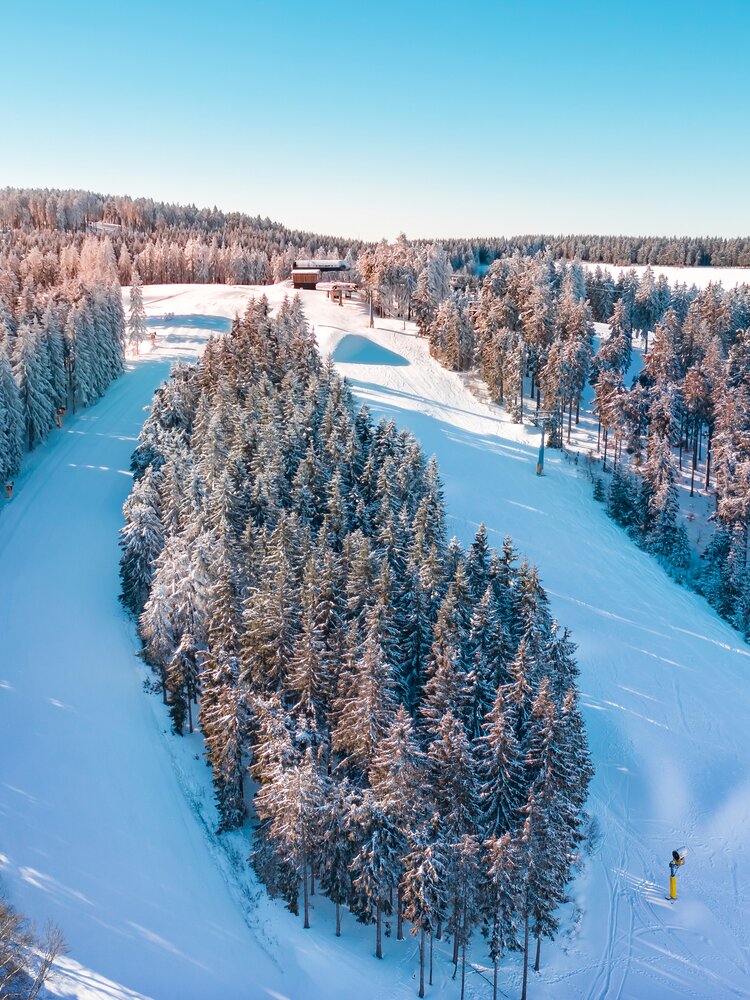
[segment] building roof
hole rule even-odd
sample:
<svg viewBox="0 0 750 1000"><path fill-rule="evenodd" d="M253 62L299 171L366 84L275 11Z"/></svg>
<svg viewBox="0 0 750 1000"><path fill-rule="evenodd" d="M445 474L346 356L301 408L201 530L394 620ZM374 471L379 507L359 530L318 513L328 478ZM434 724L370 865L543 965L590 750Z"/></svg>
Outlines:
<svg viewBox="0 0 750 1000"><path fill-rule="evenodd" d="M294 268L293 274L314 275L320 275L320 269L316 268Z"/></svg>
<svg viewBox="0 0 750 1000"><path fill-rule="evenodd" d="M297 271L310 269L314 269L322 271L334 271L349 270L349 266L346 261L338 259L308 259L306 260L295 260L293 264L293 270Z"/></svg>

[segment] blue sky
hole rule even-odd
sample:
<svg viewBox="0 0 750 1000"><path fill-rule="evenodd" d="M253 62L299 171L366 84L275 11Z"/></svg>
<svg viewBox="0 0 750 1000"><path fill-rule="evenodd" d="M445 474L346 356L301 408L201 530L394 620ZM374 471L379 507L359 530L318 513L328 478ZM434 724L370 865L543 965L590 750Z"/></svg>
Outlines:
<svg viewBox="0 0 750 1000"><path fill-rule="evenodd" d="M255 2L138 2L36 0L3 4L0 16L4 41L0 55L0 185L78 187L246 211L309 230L375 239L394 236L503 235L533 232L572 232L747 235L750 231L750 72L750 0L655 0L622 4L577 0L347 3Z"/></svg>

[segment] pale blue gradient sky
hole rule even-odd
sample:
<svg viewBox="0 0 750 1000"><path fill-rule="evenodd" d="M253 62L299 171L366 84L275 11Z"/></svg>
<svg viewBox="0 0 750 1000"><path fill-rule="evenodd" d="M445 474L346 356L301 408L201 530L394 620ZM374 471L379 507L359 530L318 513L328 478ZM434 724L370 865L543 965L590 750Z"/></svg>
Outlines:
<svg viewBox="0 0 750 1000"><path fill-rule="evenodd" d="M0 4L0 185L78 187L246 211L314 231L364 237L479 235L550 232L748 235L750 231L750 0L656 0L614 4L606 0L497 0L493 2L391 2L345 5L227 0L112 3L108 0L36 0Z"/></svg>

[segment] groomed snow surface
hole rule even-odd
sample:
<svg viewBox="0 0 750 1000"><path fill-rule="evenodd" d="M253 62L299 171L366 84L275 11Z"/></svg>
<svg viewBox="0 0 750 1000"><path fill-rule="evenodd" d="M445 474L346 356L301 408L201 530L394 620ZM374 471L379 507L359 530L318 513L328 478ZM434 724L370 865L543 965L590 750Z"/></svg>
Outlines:
<svg viewBox="0 0 750 1000"><path fill-rule="evenodd" d="M53 986L54 995L81 998L188 1000L256 998L402 998L416 995L417 943L385 939L385 961L374 959L374 931L345 918L342 939L334 938L329 904L317 896L310 931L257 887L244 861L250 846L242 834L213 838L215 815L199 737L173 738L158 697L145 693L134 631L118 605L117 531L130 482L128 460L154 390L176 357L191 358L211 332L221 332L254 291L277 303L289 289L173 286L145 288L146 307L159 337L98 405L73 417L26 461L14 498L0 513L0 875L13 902L41 923L49 917L62 925L71 949ZM589 803L602 835L573 888L558 941L542 946L542 972L530 977L530 998L654 1000L750 997L750 958L747 907L750 891L745 845L750 827L750 651L701 599L674 584L603 512L577 466L548 451L544 478L535 475L539 430L511 425L500 410L476 399L462 378L437 366L409 324L379 319L373 331L360 304L332 305L321 291L302 295L319 340L373 411L409 428L440 461L452 530L466 543L484 520L496 545L507 534L538 565L557 617L571 628L579 647L582 699L596 771ZM467 985L472 998L491 997L484 943L477 938ZM434 996L458 996L446 951L437 951ZM669 852L688 847L675 905L666 899ZM502 996L519 996L519 958L511 955L501 970Z"/></svg>
<svg viewBox="0 0 750 1000"><path fill-rule="evenodd" d="M706 288L709 283L720 283L727 290L742 284L750 284L750 268L714 267L686 267L651 265L651 269L656 279L663 274L671 285L684 284L689 287L693 285L700 289ZM634 265L624 266L592 262L584 262L584 267L594 270L598 266L611 272L616 281L624 272L634 269L640 278L647 265Z"/></svg>

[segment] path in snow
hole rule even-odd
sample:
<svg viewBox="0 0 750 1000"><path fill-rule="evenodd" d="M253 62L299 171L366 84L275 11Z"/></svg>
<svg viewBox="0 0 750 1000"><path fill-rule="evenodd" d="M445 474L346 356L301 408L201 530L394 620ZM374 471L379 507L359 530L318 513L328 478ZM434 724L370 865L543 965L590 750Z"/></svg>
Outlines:
<svg viewBox="0 0 750 1000"><path fill-rule="evenodd" d="M0 736L0 865L14 900L40 920L49 915L63 924L73 949L62 994L83 997L261 997L402 997L413 993L414 942L387 943L394 962L370 960L369 932L331 940L325 906L318 904L319 931L306 934L279 905L257 900L256 925L250 930L242 918L243 901L229 891L173 773L175 740L164 736L154 701L141 692L132 630L117 607L117 531L128 486L127 463L152 390L166 373L166 359L135 366L96 407L73 418L28 460L12 503L0 513L0 707L4 724ZM590 806L601 822L602 841L576 885L559 943L543 947L543 971L532 979L533 998L710 998L750 996L750 962L744 905L750 890L742 853L750 799L750 750L744 729L750 713L750 652L698 597L678 587L607 518L574 468L548 451L544 479L533 474L539 431L510 425L501 412L474 399L461 378L438 367L411 330L382 320L372 332L358 305L332 306L321 293L302 297L323 349L333 351L358 396L412 430L440 462L453 529L466 543L483 519L497 544L507 532L538 566L558 617L573 629L579 648L583 701L597 773ZM202 338L245 302L249 289L171 286L147 289L147 310L158 318L161 353L190 355ZM664 899L669 851L683 844L691 850L674 907ZM516 994L517 961L512 959L503 974L503 988ZM442 976L434 994L453 995L457 986ZM471 996L488 996L486 981L474 976ZM263 289L277 303L285 289Z"/></svg>

